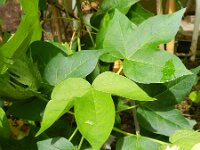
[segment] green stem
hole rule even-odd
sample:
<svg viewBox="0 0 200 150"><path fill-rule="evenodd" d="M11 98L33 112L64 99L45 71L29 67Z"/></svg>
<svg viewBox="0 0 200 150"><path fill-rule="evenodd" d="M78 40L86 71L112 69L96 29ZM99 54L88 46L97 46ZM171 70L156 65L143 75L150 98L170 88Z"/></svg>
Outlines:
<svg viewBox="0 0 200 150"><path fill-rule="evenodd" d="M123 109L115 112L117 113L131 109L136 108L138 106L136 105L128 107L125 109Z"/></svg>
<svg viewBox="0 0 200 150"><path fill-rule="evenodd" d="M121 66L117 72L118 76L120 74L123 69L123 68L122 64Z"/></svg>
<svg viewBox="0 0 200 150"><path fill-rule="evenodd" d="M115 127L114 126L113 131L115 131L119 133L123 134L127 136L132 136L137 137L141 135L137 135L126 132ZM154 142L162 145L168 144L170 143L165 142L155 139L148 137L142 136L142 137Z"/></svg>
<svg viewBox="0 0 200 150"><path fill-rule="evenodd" d="M73 115L74 115L74 113L70 111L69 111L66 113Z"/></svg>
<svg viewBox="0 0 200 150"><path fill-rule="evenodd" d="M78 130L78 128L76 128L68 140L71 141L73 137L74 137Z"/></svg>
<svg viewBox="0 0 200 150"><path fill-rule="evenodd" d="M78 31L78 38L77 36L78 46L78 51L81 51L81 46L80 37L80 33Z"/></svg>
<svg viewBox="0 0 200 150"><path fill-rule="evenodd" d="M88 28L86 28L91 40L91 41L93 45L93 47L96 47L95 44L94 40L91 34L91 33Z"/></svg>
<svg viewBox="0 0 200 150"><path fill-rule="evenodd" d="M81 140L78 146L78 150L80 150L81 147L84 139L83 135L81 139Z"/></svg>
<svg viewBox="0 0 200 150"><path fill-rule="evenodd" d="M71 54L72 52L72 48L74 37L76 33L76 31L74 31L70 42L70 49L69 47Z"/></svg>

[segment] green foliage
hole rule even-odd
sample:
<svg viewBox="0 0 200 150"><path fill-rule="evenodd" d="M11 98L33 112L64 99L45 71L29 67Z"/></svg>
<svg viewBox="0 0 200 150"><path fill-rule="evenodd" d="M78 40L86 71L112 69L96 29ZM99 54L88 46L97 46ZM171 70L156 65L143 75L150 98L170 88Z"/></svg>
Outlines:
<svg viewBox="0 0 200 150"><path fill-rule="evenodd" d="M120 96L134 100L149 101L155 100L154 98L150 97L136 84L132 81L122 76L116 74L116 73L109 72L105 72L97 76L97 77L92 84L95 89L103 92L110 93L114 95Z"/></svg>
<svg viewBox="0 0 200 150"><path fill-rule="evenodd" d="M58 138L53 138L41 141L40 140L37 144L38 146L38 150L48 150L46 149L51 150L75 150L75 148L71 142L70 142L66 139L62 137L56 137Z"/></svg>
<svg viewBox="0 0 200 150"><path fill-rule="evenodd" d="M0 134L1 132L0 136L0 140L2 140L2 138L9 138L10 134L10 128L5 112L4 111L0 106Z"/></svg>
<svg viewBox="0 0 200 150"><path fill-rule="evenodd" d="M115 111L113 102L110 94L105 93L92 89L91 90L87 92L84 96L76 99L75 102L75 116L78 128L84 138L86 138L92 146L93 149L99 149L108 138L112 130L114 124L115 116Z"/></svg>
<svg viewBox="0 0 200 150"><path fill-rule="evenodd" d="M13 102L6 105L1 101L0 116L0 149L30 149L34 150L55 149L85 149L83 148L98 150L104 145L108 146L110 141L110 137L115 136L117 150L124 149L132 149L141 150L158 149L163 150L167 147L177 146L183 149L198 149L199 145L199 133L192 130L194 123L184 117L174 106L182 101L192 89L199 71L200 67L188 71L179 58L163 50L158 49L159 45L169 42L176 34L179 28L182 17L185 11L185 8L173 14L156 16L144 9L141 5L137 4L138 0L128 0L124 1L116 0L105 0L100 4L100 8L90 21L97 25L97 33L93 30L90 34L96 33L89 38L95 38L96 42L91 50L81 50L82 47L90 47L87 39L80 38L77 43L79 50L73 47L73 37L70 43L61 43L44 41L40 41L42 31L40 21L40 15L39 10L44 11L49 1L29 0L21 0L20 3L24 13L17 31L9 40L4 41L0 48L0 100L4 100ZM10 138L10 127L8 122L7 115L13 116L27 120L30 127L30 134L22 140L16 141ZM121 130L115 127L120 127L124 116L120 112L130 110L134 113L135 125L137 131L137 122L141 128L141 132L136 131L136 135ZM113 63L117 60L121 60L122 64L117 73L111 72ZM37 122L41 120L41 126L39 130ZM191 99L197 99L193 96L190 96ZM57 2L50 5L56 5L57 8ZM63 9L67 10L65 5ZM161 141L165 138L165 142ZM119 135L119 133L126 136Z"/></svg>

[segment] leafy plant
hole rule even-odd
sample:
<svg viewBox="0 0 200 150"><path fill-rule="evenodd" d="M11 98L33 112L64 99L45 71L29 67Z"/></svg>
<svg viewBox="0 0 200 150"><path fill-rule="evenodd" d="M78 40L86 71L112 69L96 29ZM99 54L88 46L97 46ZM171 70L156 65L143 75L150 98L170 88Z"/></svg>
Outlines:
<svg viewBox="0 0 200 150"><path fill-rule="evenodd" d="M97 150L101 148L111 135L116 137L116 149L166 149L167 146L172 146L176 145L182 148L184 145L178 137L183 138L179 133L184 132L187 136L185 140L190 139L193 134L194 141L187 145L188 148L198 146L198 133L192 130L194 122L185 118L174 106L182 101L185 96L189 93L195 81L200 68L191 71L187 69L178 57L158 48L159 45L170 41L176 34L179 28L185 9L169 15L163 15L151 17L145 9L140 5L135 3L139 1L123 1L114 0L110 1L104 0L96 14L92 18L94 22L101 15L101 23L96 35L96 47L86 50L81 50L81 43L78 44L79 52L72 50L73 38L70 42L71 45L65 47L59 43L44 41L38 41L41 37L41 28L39 20L38 7L38 0L33 0L29 1L21 0L21 5L26 15L24 15L17 31L12 38L5 43L0 49L0 67L1 71L0 80L0 97L4 100L12 102L11 106L7 106L6 110L0 109L0 132L1 130L0 140L14 143L10 137L10 131L6 114L28 120L31 125L31 131L28 137L21 141L23 147L25 142L30 140L32 149L38 148L39 150L48 149L92 149ZM123 131L119 128L120 120L119 112L132 109L134 118L134 128L135 134ZM55 132L59 129L53 126L62 120L59 126L68 126L68 131L61 129L65 137L56 137L58 134L51 134L50 131L54 130ZM109 68L115 60L121 60L122 64L117 73L112 72ZM139 13L144 13L146 14L136 20L132 18ZM41 125L40 130L33 121L41 121ZM3 148L13 149L6 144L0 142ZM118 104L123 105L123 109L118 109ZM165 139L170 136L170 140ZM68 53L69 49L72 54Z"/></svg>

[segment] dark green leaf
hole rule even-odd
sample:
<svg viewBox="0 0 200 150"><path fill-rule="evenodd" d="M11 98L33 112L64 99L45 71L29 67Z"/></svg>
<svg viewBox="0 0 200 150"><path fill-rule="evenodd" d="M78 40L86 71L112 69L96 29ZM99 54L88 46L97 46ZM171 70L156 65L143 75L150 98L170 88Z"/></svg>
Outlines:
<svg viewBox="0 0 200 150"><path fill-rule="evenodd" d="M145 105L139 107L137 113L138 119L141 126L146 129L154 133L155 133L168 136L172 135L176 130L185 129L192 129L192 127L190 124L183 116L180 112L179 110L172 108L161 108L158 106L151 106L147 105L143 104Z"/></svg>
<svg viewBox="0 0 200 150"><path fill-rule="evenodd" d="M100 10L101 10L105 12L110 10L116 8L125 14L126 14L131 6L139 1L140 0L122 0L124 1L118 0L103 0L102 5L101 3Z"/></svg>
<svg viewBox="0 0 200 150"><path fill-rule="evenodd" d="M151 141L141 136L136 137L132 136L127 136L123 138L121 138L121 139L117 141L116 148L116 150L157 150L159 145L158 144Z"/></svg>
<svg viewBox="0 0 200 150"><path fill-rule="evenodd" d="M23 119L28 120L40 121L42 116L42 113L45 107L46 104L47 103L41 100L36 98L33 98L29 100L29 101L21 103L15 103L10 106L7 111L7 114Z"/></svg>
<svg viewBox="0 0 200 150"><path fill-rule="evenodd" d="M75 150L75 148L71 142L70 142L66 139L62 137L55 137L57 138L53 138L37 142L38 150Z"/></svg>
<svg viewBox="0 0 200 150"><path fill-rule="evenodd" d="M158 100L157 101L149 103L151 105L162 107L167 107L172 106L176 104L181 102L190 91L192 88L196 79L196 74L192 74L187 76L181 77L173 81L167 82L167 83L149 84L139 84L142 89L146 92L152 97L154 97Z"/></svg>
<svg viewBox="0 0 200 150"><path fill-rule="evenodd" d="M7 119L6 115L3 109L0 107L0 141L2 137L3 138L7 138L6 139L10 137L10 126Z"/></svg>
<svg viewBox="0 0 200 150"><path fill-rule="evenodd" d="M97 50L89 50L87 51L85 50L80 52L74 53L74 54L67 57L61 54L59 54L52 59L46 66L44 73L45 78L51 85L55 85L59 83L61 81L67 78L74 77L79 77L83 78L85 77L93 71L97 63L99 58L104 52L105 51Z"/></svg>
<svg viewBox="0 0 200 150"><path fill-rule="evenodd" d="M74 104L75 108L75 117L78 128L81 133L86 140L91 144L93 149L100 149L100 148L107 139L109 136L112 130L114 124L115 116L115 110L113 102L110 94L105 93L91 89L91 90L87 92L84 96L81 97L76 99Z"/></svg>
<svg viewBox="0 0 200 150"><path fill-rule="evenodd" d="M142 5L138 4L137 4L133 6L129 11L127 15L130 20L137 25L141 24L142 22L149 18L153 16L154 14L147 10L142 7Z"/></svg>
<svg viewBox="0 0 200 150"><path fill-rule="evenodd" d="M146 101L150 101L155 100L155 99L149 96L136 84L132 81L127 78L122 76L115 73L109 72L105 72L96 77L92 85L96 90L120 96L134 100Z"/></svg>

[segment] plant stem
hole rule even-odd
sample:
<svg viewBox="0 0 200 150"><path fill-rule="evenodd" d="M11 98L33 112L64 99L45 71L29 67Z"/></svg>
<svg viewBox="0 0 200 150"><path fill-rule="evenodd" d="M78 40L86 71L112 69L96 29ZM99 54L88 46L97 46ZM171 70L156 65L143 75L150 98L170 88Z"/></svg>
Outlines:
<svg viewBox="0 0 200 150"><path fill-rule="evenodd" d="M68 140L71 141L73 137L74 137L78 130L78 128L76 128Z"/></svg>
<svg viewBox="0 0 200 150"><path fill-rule="evenodd" d="M113 127L113 131L115 131L119 133L123 134L127 136L131 136L138 137L141 135L137 135L126 132L119 129L115 127ZM162 145L169 144L169 143L155 139L148 137L142 136L142 137L154 142Z"/></svg>
<svg viewBox="0 0 200 150"><path fill-rule="evenodd" d="M84 139L83 135L81 139L81 140L78 146L78 150L80 150L81 147Z"/></svg>
<svg viewBox="0 0 200 150"><path fill-rule="evenodd" d="M73 40L76 33L76 31L74 31L70 42L70 51L72 51Z"/></svg>
<svg viewBox="0 0 200 150"><path fill-rule="evenodd" d="M198 0L196 0L196 7L195 12L196 10L195 15L195 21L193 33L191 47L190 47L192 54L191 58L189 59L194 62L196 57L197 47L198 37L199 33L200 17L200 1Z"/></svg>
<svg viewBox="0 0 200 150"><path fill-rule="evenodd" d="M77 43L78 41L78 51L81 51L81 47L80 36L80 32L78 32Z"/></svg>
<svg viewBox="0 0 200 150"><path fill-rule="evenodd" d="M122 64L121 66L117 72L118 76L120 74L123 69L123 68Z"/></svg>
<svg viewBox="0 0 200 150"><path fill-rule="evenodd" d="M73 115L74 117L74 113L70 111L69 111L66 113Z"/></svg>
<svg viewBox="0 0 200 150"><path fill-rule="evenodd" d="M93 47L95 47L95 43L90 31L87 27L86 29L90 37L91 41L93 45Z"/></svg>
<svg viewBox="0 0 200 150"><path fill-rule="evenodd" d="M137 116L136 112L137 114L136 109L137 108L133 108L132 111L134 119L134 123L136 132L136 135L139 135L140 133L140 128L139 123L137 117ZM131 101L131 105L133 106L137 106L135 104L135 101Z"/></svg>
<svg viewBox="0 0 200 150"><path fill-rule="evenodd" d="M135 106L131 106L125 109L123 109L115 112L118 113L122 111L124 111L138 107L137 106L136 104Z"/></svg>

